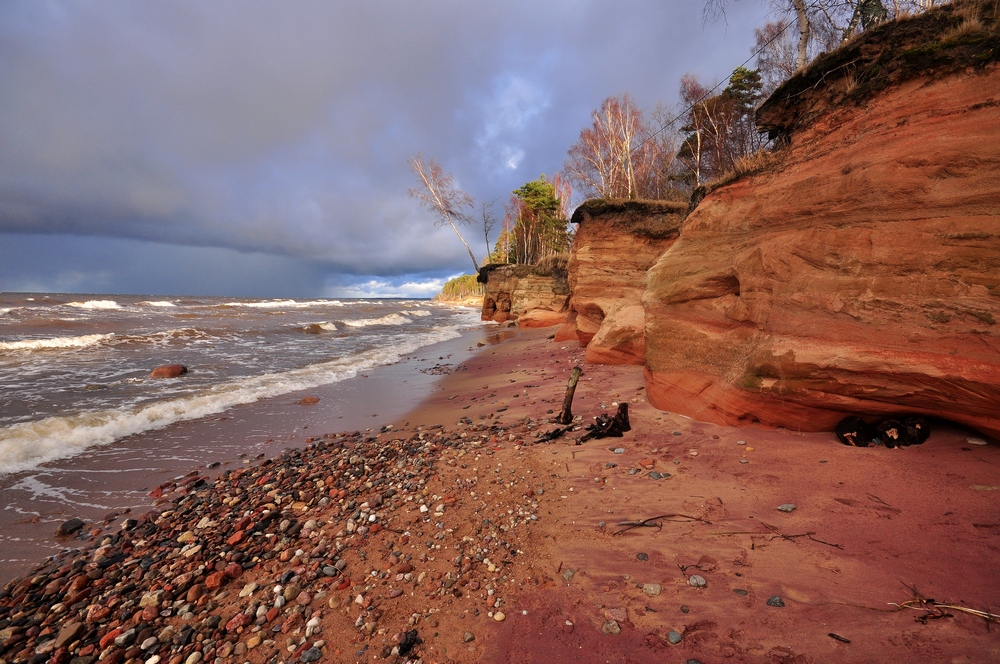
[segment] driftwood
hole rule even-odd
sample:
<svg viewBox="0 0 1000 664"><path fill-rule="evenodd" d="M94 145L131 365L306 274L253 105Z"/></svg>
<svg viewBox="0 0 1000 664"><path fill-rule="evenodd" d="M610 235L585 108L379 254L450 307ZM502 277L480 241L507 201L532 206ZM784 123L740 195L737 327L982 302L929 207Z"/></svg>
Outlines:
<svg viewBox="0 0 1000 664"><path fill-rule="evenodd" d="M616 415L612 418L605 414L598 415L595 419L595 423L587 426L588 432L577 441L581 443L591 439L598 439L606 437L622 437L624 433L631 430L628 413L628 403L619 403Z"/></svg>
<svg viewBox="0 0 1000 664"><path fill-rule="evenodd" d="M923 611L922 615L916 617L917 621L926 624L928 620L933 620L954 617L949 611L955 611L981 618L988 623L1000 623L1000 615L987 611L972 609L958 605L937 602L933 599L924 597L914 586L906 586L912 591L912 599L899 603L890 603L890 605L896 606L897 610L912 609Z"/></svg>
<svg viewBox="0 0 1000 664"><path fill-rule="evenodd" d="M578 366L572 368L570 379L565 394L563 402L562 410L556 420L559 424L568 425L572 423L573 419L571 408L576 388L583 370Z"/></svg>
<svg viewBox="0 0 1000 664"><path fill-rule="evenodd" d="M623 527L612 535L617 535L639 527L655 527L662 530L663 520L673 520L678 517L689 520L698 521L708 524L712 523L702 518L684 514L674 513L660 515L639 520L629 520L619 522L615 525Z"/></svg>
<svg viewBox="0 0 1000 664"><path fill-rule="evenodd" d="M560 428L556 428L547 432L538 435L536 440L540 443L555 440L573 428L570 426Z"/></svg>

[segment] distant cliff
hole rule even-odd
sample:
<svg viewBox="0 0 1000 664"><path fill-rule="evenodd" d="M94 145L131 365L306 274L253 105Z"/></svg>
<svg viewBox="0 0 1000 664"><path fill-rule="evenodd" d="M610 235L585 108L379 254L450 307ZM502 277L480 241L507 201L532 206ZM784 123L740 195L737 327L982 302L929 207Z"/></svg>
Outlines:
<svg viewBox="0 0 1000 664"><path fill-rule="evenodd" d="M732 424L760 423L804 430L827 430L846 414L920 413L947 418L1000 437L1000 72L995 3L958 2L869 32L786 83L758 112L759 125L784 144L768 168L710 191L683 224L679 237L651 268L644 298L648 398L655 406L703 420Z"/></svg>
<svg viewBox="0 0 1000 664"><path fill-rule="evenodd" d="M480 269L478 279L485 287L481 319L499 322L514 320L521 326L540 327L559 325L566 321L569 292L566 268L566 256L552 256L535 265L491 264Z"/></svg>

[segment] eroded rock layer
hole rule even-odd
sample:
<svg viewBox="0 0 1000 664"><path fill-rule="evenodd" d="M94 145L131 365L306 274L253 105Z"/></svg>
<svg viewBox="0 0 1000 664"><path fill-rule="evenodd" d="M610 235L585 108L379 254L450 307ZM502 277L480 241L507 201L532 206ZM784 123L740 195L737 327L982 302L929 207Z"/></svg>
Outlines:
<svg viewBox="0 0 1000 664"><path fill-rule="evenodd" d="M656 260L676 239L687 205L682 203L633 201L607 201L595 200L586 202L575 211L571 222L578 224L568 265L568 279L571 292L570 319L557 335L557 340L576 339L587 348L585 359L591 363L624 364L643 364L645 358L644 321L641 298L646 285L646 273Z"/></svg>
<svg viewBox="0 0 1000 664"><path fill-rule="evenodd" d="M645 297L648 397L655 406L703 420L733 424L757 422L803 430L828 430L846 414L922 413L959 422L1000 437L1000 178L1000 70L994 65L941 77L917 78L882 91L863 105L843 105L824 114L813 109L813 122L792 132L790 142L770 170L713 190L686 220L679 238L650 271Z"/></svg>
<svg viewBox="0 0 1000 664"><path fill-rule="evenodd" d="M539 265L487 265L480 270L479 280L485 287L481 319L502 322L509 320L518 320L520 325L528 327L542 327L560 325L566 321L569 292L566 275L565 258L548 259Z"/></svg>

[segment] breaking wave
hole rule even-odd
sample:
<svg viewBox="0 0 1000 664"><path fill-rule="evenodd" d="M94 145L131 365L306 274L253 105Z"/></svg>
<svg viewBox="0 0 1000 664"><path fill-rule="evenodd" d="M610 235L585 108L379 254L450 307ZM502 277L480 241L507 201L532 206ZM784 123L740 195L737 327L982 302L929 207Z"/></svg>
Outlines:
<svg viewBox="0 0 1000 664"><path fill-rule="evenodd" d="M65 305L68 306L84 309L109 310L112 309L121 309L121 306L115 300L90 300L83 302L70 302Z"/></svg>
<svg viewBox="0 0 1000 664"><path fill-rule="evenodd" d="M20 351L25 350L29 351L74 348L82 348L97 345L110 340L114 338L115 334L92 334L79 336L46 338L42 339L31 339L7 342L0 342L0 350L11 351Z"/></svg>
<svg viewBox="0 0 1000 664"><path fill-rule="evenodd" d="M88 448L108 444L129 435L163 427L176 422L220 413L231 407L351 378L365 370L394 362L424 346L455 338L461 335L455 328L439 328L422 335L416 335L390 348L378 348L350 356L287 371L242 378L215 385L197 394L124 408L85 412L68 416L54 416L31 422L23 422L0 429L0 474L26 470L45 462L80 454Z"/></svg>
<svg viewBox="0 0 1000 664"><path fill-rule="evenodd" d="M140 305L156 307L176 307L177 305L170 301L142 301L138 303Z"/></svg>
<svg viewBox="0 0 1000 664"><path fill-rule="evenodd" d="M397 313L393 313L379 318L367 319L343 320L339 322L345 325L354 328L359 328L380 325L386 326L393 325L401 325L409 323L409 319L402 315Z"/></svg>
<svg viewBox="0 0 1000 664"><path fill-rule="evenodd" d="M342 302L335 300L329 300L307 301L301 302L293 300L271 300L269 301L243 302L230 302L219 305L226 307L243 307L259 309L274 309L305 308L321 306L344 306Z"/></svg>

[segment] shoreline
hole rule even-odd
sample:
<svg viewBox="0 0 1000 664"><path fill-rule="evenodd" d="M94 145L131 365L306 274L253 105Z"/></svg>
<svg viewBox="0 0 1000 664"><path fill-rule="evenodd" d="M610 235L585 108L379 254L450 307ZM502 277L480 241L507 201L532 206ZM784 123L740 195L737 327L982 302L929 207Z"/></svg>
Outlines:
<svg viewBox="0 0 1000 664"><path fill-rule="evenodd" d="M161 484L194 471L218 473L225 469L281 454L284 450L305 445L311 436L333 431L377 428L392 422L416 407L443 375L468 357L477 343L488 343L498 332L471 328L454 339L426 346L391 364L364 371L353 378L234 407L218 415L177 422L161 428L134 434L107 445L90 448L80 455L45 463L34 469L0 476L0 499L5 507L0 513L0 586L28 571L46 556L58 553L62 547L52 534L61 522L75 517L102 522L110 514L123 514L153 507L154 501L148 494ZM305 398L319 400L313 403L298 403Z"/></svg>
<svg viewBox="0 0 1000 664"><path fill-rule="evenodd" d="M962 428L941 426L924 445L900 450L847 448L829 434L715 426L654 410L646 403L640 367L582 365L582 348L550 341L544 330L516 330L506 343L481 349L441 380L423 402L384 431L323 437L304 448L228 471L214 481L197 476L158 499L157 510L119 528L120 518L86 541L76 564L64 559L0 593L0 641L16 600L22 628L37 621L38 632L21 629L0 653L5 663L26 652L119 664L125 661L313 661L536 662L619 662L661 659L746 662L987 661L1000 655L1000 635L980 618L955 610L936 620L924 606L895 610L917 592L957 606L986 611L1000 593L993 563L1000 540L992 497L1000 487L1000 447L970 445ZM580 430L544 444L536 440L560 406L570 368L584 367L573 408L583 424L621 401L629 402L632 428L624 437L574 444ZM394 655L413 631L420 640L405 657ZM654 527L618 527L617 522L646 520ZM690 584L694 574L705 580L704 588Z"/></svg>

